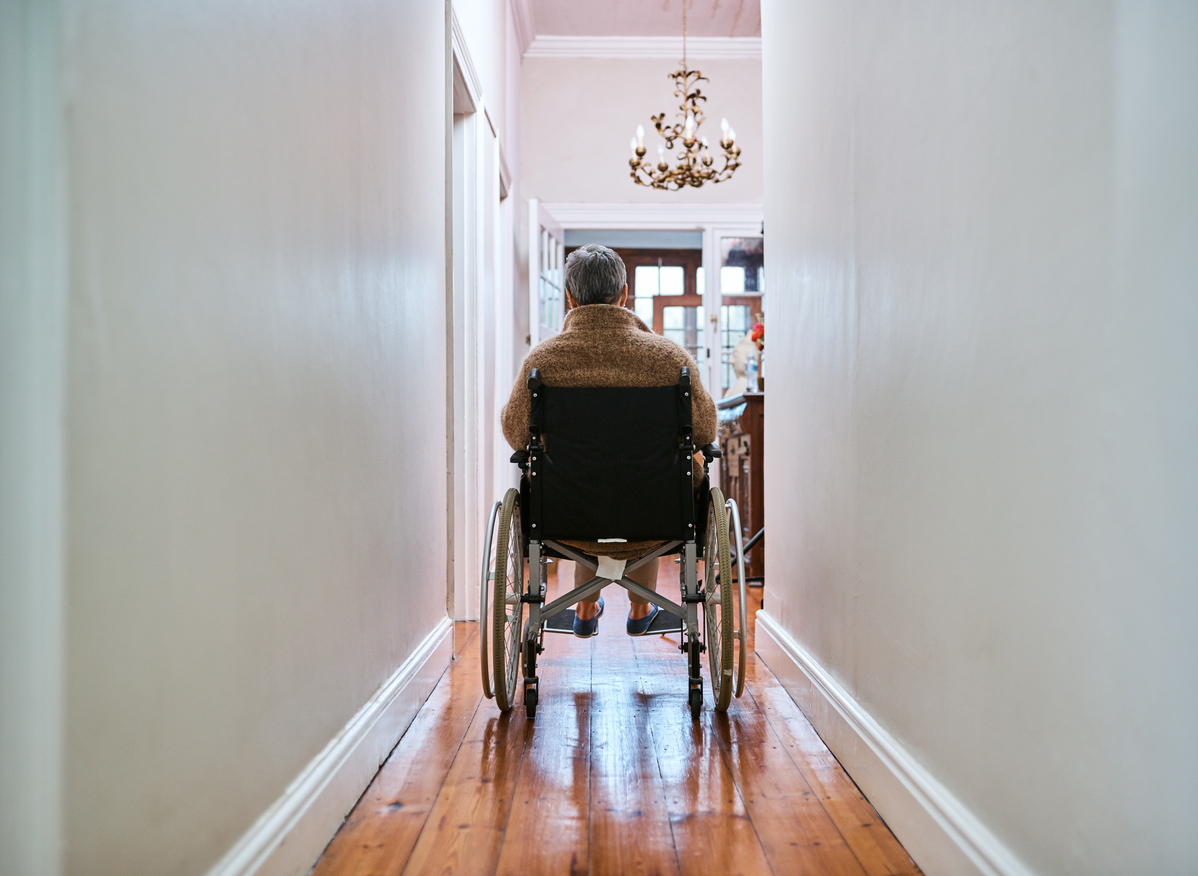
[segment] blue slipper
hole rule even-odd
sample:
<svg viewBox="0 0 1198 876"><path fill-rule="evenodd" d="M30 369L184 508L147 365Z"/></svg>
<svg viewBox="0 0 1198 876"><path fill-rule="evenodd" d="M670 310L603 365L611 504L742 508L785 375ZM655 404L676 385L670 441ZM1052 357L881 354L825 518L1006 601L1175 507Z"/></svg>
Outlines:
<svg viewBox="0 0 1198 876"><path fill-rule="evenodd" d="M682 631L682 625L681 620L664 611L658 606L654 606L652 611L644 618L636 619L628 618L626 625L627 634L631 636L660 635Z"/></svg>
<svg viewBox="0 0 1198 876"><path fill-rule="evenodd" d="M598 620L602 616L604 609L604 602L601 596L598 601L598 611L596 615L590 619L586 620L579 619L576 614L573 621L573 632L576 637L585 638L596 636L598 632Z"/></svg>

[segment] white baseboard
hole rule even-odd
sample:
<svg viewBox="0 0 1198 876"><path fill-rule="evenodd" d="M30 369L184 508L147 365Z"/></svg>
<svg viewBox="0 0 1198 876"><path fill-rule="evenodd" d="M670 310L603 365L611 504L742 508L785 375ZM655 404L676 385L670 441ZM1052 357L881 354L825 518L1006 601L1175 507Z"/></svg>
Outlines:
<svg viewBox="0 0 1198 876"><path fill-rule="evenodd" d="M257 821L209 872L206 876L301 876L308 872L433 689L452 658L453 623L445 617L360 710L295 779L274 804Z"/></svg>
<svg viewBox="0 0 1198 876"><path fill-rule="evenodd" d="M813 727L926 875L934 876L1034 876L1028 868L954 796L946 789L790 636L765 610L756 614L756 651L807 716Z"/></svg>

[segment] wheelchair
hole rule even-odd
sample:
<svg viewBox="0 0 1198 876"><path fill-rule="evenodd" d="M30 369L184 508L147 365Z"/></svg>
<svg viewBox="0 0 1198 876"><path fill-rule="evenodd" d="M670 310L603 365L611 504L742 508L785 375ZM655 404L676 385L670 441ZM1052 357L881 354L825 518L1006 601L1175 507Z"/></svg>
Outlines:
<svg viewBox="0 0 1198 876"><path fill-rule="evenodd" d="M743 691L747 656L745 580L739 511L708 479L708 464L722 454L714 444L702 448L703 480L696 491L690 368L682 367L677 384L657 387L582 388L548 386L534 368L528 379L531 407L527 447L511 456L522 472L520 489L512 488L491 508L483 554L480 587L480 643L483 690L505 713L514 707L520 682L527 716L535 719L538 697L537 658L544 650L545 632L568 632L559 622L556 630L548 621L574 614L568 608L613 582L681 620L681 645L688 667L687 700L693 720L699 718L703 703L702 654L706 652L714 710L722 713ZM681 605L627 578L627 572L674 554L680 558ZM571 559L596 573L590 580L546 604L548 558ZM569 545L565 541L612 542L662 541L661 545L642 556L615 566Z"/></svg>

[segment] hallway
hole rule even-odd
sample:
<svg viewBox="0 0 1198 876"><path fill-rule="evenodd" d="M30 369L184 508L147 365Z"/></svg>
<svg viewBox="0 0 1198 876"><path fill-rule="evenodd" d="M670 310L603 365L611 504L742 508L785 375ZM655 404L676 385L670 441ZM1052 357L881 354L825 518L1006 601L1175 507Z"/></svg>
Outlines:
<svg viewBox="0 0 1198 876"><path fill-rule="evenodd" d="M1194 876L1198 871L1198 36L1196 0L325 0L309 4L203 0L0 0L0 876L394 876L398 873L1034 876ZM673 384L685 366L717 404L715 484L738 505L742 538L770 531L750 554L755 644L744 696L716 714L710 684L696 724L684 704L684 660L669 639L628 639L625 592L610 588L598 638L547 637L536 721L482 695L478 615L539 600L534 591L493 599L489 511L520 481L513 450L558 467L560 451L500 414L538 346L590 319L566 314L584 284L567 260L590 244L619 254L629 332L587 340L578 389ZM624 529L670 491L642 474L627 435L603 440L590 424L585 439L645 493L613 496L611 526L562 519L600 507L576 481L555 523L537 524L549 475L507 505L524 551L554 529ZM646 345L669 353L668 377L626 352ZM729 632L715 601L703 603L703 636ZM546 365L540 404L571 383ZM596 557L635 533L611 531L591 545ZM588 482L629 489L620 477L590 474Z"/></svg>
<svg viewBox="0 0 1198 876"><path fill-rule="evenodd" d="M456 659L313 870L312 876L381 876L385 874L673 874L709 876L804 873L843 876L903 876L920 872L820 739L788 694L751 650L744 695L722 716L706 708L698 724L691 721L685 705L685 670L675 637L630 638L621 629L629 602L623 589L608 587L600 636L584 641L568 635L547 635L540 703L534 725L519 705L505 716L481 693L476 622L455 625ZM558 561L549 586L572 579L572 562ZM751 590L750 619L760 606L760 588ZM662 592L677 591L677 574Z"/></svg>

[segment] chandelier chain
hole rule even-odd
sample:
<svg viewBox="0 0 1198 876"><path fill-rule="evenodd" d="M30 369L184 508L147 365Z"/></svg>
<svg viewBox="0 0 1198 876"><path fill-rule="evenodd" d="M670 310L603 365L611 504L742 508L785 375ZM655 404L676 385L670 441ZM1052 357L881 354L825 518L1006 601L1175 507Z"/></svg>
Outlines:
<svg viewBox="0 0 1198 876"><path fill-rule="evenodd" d="M687 58L687 0L682 0L683 26L683 70L688 69Z"/></svg>

